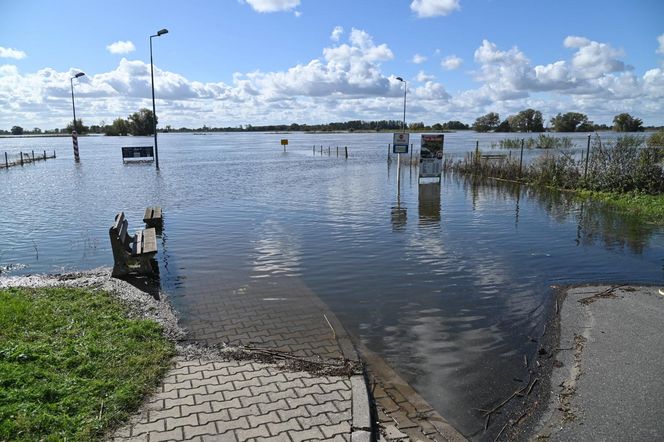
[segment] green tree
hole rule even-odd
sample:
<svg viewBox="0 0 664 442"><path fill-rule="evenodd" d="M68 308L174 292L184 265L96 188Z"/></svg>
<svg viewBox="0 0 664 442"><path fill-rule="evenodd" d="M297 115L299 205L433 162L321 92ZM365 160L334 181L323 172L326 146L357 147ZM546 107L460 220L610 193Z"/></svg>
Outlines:
<svg viewBox="0 0 664 442"><path fill-rule="evenodd" d="M445 129L454 130L467 130L471 128L467 125L459 121L455 120L451 120L443 124L443 128Z"/></svg>
<svg viewBox="0 0 664 442"><path fill-rule="evenodd" d="M541 112L530 108L519 112L517 115L511 116L508 118L512 131L517 132L544 132L543 119Z"/></svg>
<svg viewBox="0 0 664 442"><path fill-rule="evenodd" d="M131 134L136 136L153 135L153 124L155 125L159 122L157 120L153 123L153 120L154 115L152 111L143 107L139 111L132 114L128 117L129 123L129 130Z"/></svg>
<svg viewBox="0 0 664 442"><path fill-rule="evenodd" d="M502 122L496 127L495 132L511 132L514 130L513 129L508 118Z"/></svg>
<svg viewBox="0 0 664 442"><path fill-rule="evenodd" d="M105 135L110 136L125 136L129 133L129 129L130 125L128 121L122 118L118 118L113 121L112 125L104 126L104 131Z"/></svg>
<svg viewBox="0 0 664 442"><path fill-rule="evenodd" d="M22 127L18 126L13 126L11 129L11 134L14 135L21 135L24 133L24 129Z"/></svg>
<svg viewBox="0 0 664 442"><path fill-rule="evenodd" d="M617 132L638 132L643 131L642 120L634 117L627 113L622 113L617 115L613 119L613 130Z"/></svg>
<svg viewBox="0 0 664 442"><path fill-rule="evenodd" d="M647 143L648 147L657 147L664 148L664 129L660 129L660 130L654 133L647 139Z"/></svg>
<svg viewBox="0 0 664 442"><path fill-rule="evenodd" d="M554 131L559 132L575 132L592 131L594 126L592 121L589 121L587 115L575 112L568 112L564 114L558 114L550 120L551 121Z"/></svg>
<svg viewBox="0 0 664 442"><path fill-rule="evenodd" d="M487 132L491 130L495 130L500 123L499 113L491 112L487 114L476 119L476 120L472 126L473 129L478 132Z"/></svg>
<svg viewBox="0 0 664 442"><path fill-rule="evenodd" d="M82 120L77 118L76 123L76 132L79 134L87 133L89 132L89 128L83 124ZM69 123L65 128L65 132L70 133L72 132L73 127L73 123Z"/></svg>

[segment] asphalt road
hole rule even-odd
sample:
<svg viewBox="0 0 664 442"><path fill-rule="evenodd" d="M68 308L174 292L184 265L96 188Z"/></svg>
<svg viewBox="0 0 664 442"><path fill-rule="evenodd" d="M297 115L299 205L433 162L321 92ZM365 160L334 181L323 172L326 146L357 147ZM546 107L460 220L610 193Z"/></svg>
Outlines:
<svg viewBox="0 0 664 442"><path fill-rule="evenodd" d="M590 286L570 288L560 310L560 344L552 372L550 401L533 437L556 441L601 440L664 440L664 378L664 295L660 294L661 287L625 286Z"/></svg>

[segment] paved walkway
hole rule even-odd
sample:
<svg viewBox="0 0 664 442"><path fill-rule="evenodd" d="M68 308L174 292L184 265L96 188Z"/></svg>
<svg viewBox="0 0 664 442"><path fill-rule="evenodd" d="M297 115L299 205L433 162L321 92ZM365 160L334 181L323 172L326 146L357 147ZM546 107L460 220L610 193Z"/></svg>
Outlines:
<svg viewBox="0 0 664 442"><path fill-rule="evenodd" d="M662 319L664 315L664 296L658 293L658 287L645 287L623 285L576 287L568 290L560 312L560 343L551 379L552 397L547 411L540 422L537 437L555 441L596 440L664 440L664 423L661 418L661 410L664 403L664 385L661 381L664 358L661 351L664 346Z"/></svg>
<svg viewBox="0 0 664 442"><path fill-rule="evenodd" d="M284 278L266 283L262 281L226 291L213 287L198 294L187 303L182 322L191 341L221 349L193 357L178 357L159 389L130 423L115 434L115 441L153 441L172 440L213 441L289 441L322 440L368 442L371 437L371 419L368 393L358 356L340 323L321 301L296 278Z"/></svg>

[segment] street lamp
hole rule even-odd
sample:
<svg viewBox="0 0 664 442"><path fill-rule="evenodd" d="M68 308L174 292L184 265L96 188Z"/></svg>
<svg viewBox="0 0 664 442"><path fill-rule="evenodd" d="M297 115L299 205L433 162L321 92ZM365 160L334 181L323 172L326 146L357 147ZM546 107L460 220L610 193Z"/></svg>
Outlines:
<svg viewBox="0 0 664 442"><path fill-rule="evenodd" d="M151 73L152 102L153 108L153 126L155 149L155 153L156 169L159 170L158 146L157 143L157 134L156 125L157 123L155 101L154 86L153 59L152 50L152 37L158 37L169 32L165 28L158 31L155 35L151 35L149 40L150 42L150 51Z"/></svg>
<svg viewBox="0 0 664 442"><path fill-rule="evenodd" d="M403 113L402 132L406 133L405 132L406 110L406 101L407 85L407 81L405 80L401 77L396 77L396 80L398 80L404 83L404 100Z"/></svg>
<svg viewBox="0 0 664 442"><path fill-rule="evenodd" d="M76 124L75 104L74 99L73 79L82 77L86 74L82 72L79 72L72 77L70 77L71 93L72 100L73 118L72 140L73 144L74 156L76 162L80 161L78 145L77 137Z"/></svg>

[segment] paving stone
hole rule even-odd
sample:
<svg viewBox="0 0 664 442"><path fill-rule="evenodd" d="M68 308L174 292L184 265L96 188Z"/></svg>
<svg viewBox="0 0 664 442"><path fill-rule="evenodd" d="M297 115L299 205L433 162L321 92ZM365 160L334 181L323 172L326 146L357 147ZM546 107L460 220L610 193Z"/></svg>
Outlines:
<svg viewBox="0 0 664 442"><path fill-rule="evenodd" d="M267 423L267 426L271 435L276 436L282 433L286 432L290 430L298 430L302 429L297 419L292 419L286 422L272 423Z"/></svg>
<svg viewBox="0 0 664 442"><path fill-rule="evenodd" d="M216 425L218 434L223 434L230 430L241 429L247 429L250 427L248 421L246 417L242 417L234 420L215 421Z"/></svg>
<svg viewBox="0 0 664 442"><path fill-rule="evenodd" d="M188 439L201 435L217 435L217 428L214 422L211 422L204 425L186 426L183 429L185 438Z"/></svg>
<svg viewBox="0 0 664 442"><path fill-rule="evenodd" d="M324 435L319 428L315 427L304 430L298 431L288 431L287 434L292 440L294 442L300 442L312 440L320 440L326 437Z"/></svg>
<svg viewBox="0 0 664 442"><path fill-rule="evenodd" d="M232 420L228 410L221 410L216 412L208 413L199 413L198 416L199 424L204 425L210 422L223 421L228 421Z"/></svg>
<svg viewBox="0 0 664 442"><path fill-rule="evenodd" d="M149 435L149 442L159 442L173 440L178 441L183 440L183 431L181 426L170 431L160 432L151 432Z"/></svg>
<svg viewBox="0 0 664 442"><path fill-rule="evenodd" d="M324 426L320 427L322 431L327 438L330 438L338 434L350 434L351 428L349 422L342 422L336 425Z"/></svg>
<svg viewBox="0 0 664 442"><path fill-rule="evenodd" d="M142 435L140 434L145 434L149 433L153 431L162 431L166 430L164 420L153 422L140 422L132 426L131 431L131 437Z"/></svg>
<svg viewBox="0 0 664 442"><path fill-rule="evenodd" d="M282 420L276 410L265 414L257 414L248 416L248 420L251 427L256 427L263 424L273 423L277 423L282 422Z"/></svg>
<svg viewBox="0 0 664 442"><path fill-rule="evenodd" d="M181 427L186 425L191 426L198 426L198 416L195 414L187 416L176 418L170 418L166 419L166 430L170 430L177 427Z"/></svg>
<svg viewBox="0 0 664 442"><path fill-rule="evenodd" d="M235 431L236 436L239 441L246 441L255 438L261 440L266 437L269 437L270 435L267 425L264 424L259 426L251 428L245 429L239 429Z"/></svg>

